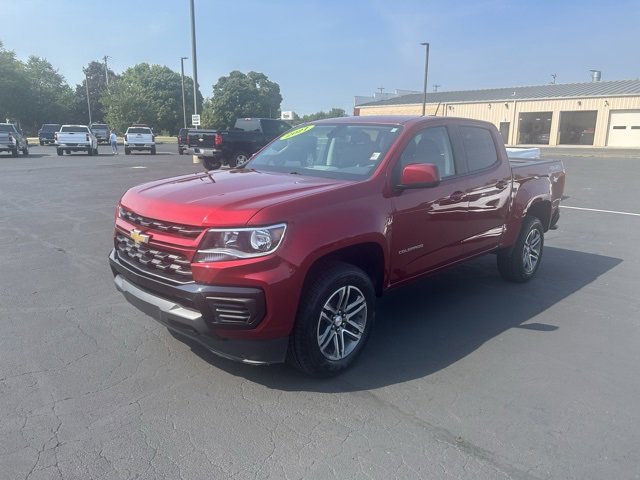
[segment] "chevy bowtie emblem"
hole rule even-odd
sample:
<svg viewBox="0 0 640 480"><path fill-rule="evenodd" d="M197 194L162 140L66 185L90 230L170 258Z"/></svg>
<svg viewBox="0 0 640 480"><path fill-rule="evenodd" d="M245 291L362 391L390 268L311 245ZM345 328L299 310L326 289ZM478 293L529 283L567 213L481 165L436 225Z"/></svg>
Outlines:
<svg viewBox="0 0 640 480"><path fill-rule="evenodd" d="M137 244L144 243L149 243L150 237L150 235L143 234L140 230L134 229L129 234L130 238Z"/></svg>

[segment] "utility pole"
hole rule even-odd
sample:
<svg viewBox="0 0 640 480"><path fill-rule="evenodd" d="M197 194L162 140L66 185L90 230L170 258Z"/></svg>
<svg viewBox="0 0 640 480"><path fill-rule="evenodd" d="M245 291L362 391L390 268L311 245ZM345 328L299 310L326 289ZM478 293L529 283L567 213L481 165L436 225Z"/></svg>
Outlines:
<svg viewBox="0 0 640 480"><path fill-rule="evenodd" d="M85 78L86 92L88 109L89 121L89 126L92 122L91 113L90 101L89 92L88 82L88 78L86 70L84 70Z"/></svg>
<svg viewBox="0 0 640 480"><path fill-rule="evenodd" d="M106 55L103 57L105 69L105 74L106 86L108 89L109 85L108 69L107 60L112 57L110 57L107 55Z"/></svg>
<svg viewBox="0 0 640 480"><path fill-rule="evenodd" d="M424 78L423 101L422 116L426 116L426 111L427 89L428 66L429 56L429 43L423 43L419 44L426 47L425 68Z"/></svg>

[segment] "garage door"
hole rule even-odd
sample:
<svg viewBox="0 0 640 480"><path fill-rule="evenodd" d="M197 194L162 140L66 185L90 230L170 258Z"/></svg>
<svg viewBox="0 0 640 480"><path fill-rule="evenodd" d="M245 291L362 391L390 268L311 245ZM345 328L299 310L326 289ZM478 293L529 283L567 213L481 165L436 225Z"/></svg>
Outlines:
<svg viewBox="0 0 640 480"><path fill-rule="evenodd" d="M608 137L607 145L619 147L640 147L640 110L635 111L611 112L610 117Z"/></svg>

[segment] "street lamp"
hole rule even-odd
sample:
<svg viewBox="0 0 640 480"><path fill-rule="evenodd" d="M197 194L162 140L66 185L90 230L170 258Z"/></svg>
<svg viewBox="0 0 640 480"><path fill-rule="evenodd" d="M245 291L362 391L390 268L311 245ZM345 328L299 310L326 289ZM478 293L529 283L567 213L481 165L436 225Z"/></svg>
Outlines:
<svg viewBox="0 0 640 480"><path fill-rule="evenodd" d="M422 116L425 116L426 112L427 87L428 68L429 54L429 43L419 43L426 47L425 67L424 80L423 99Z"/></svg>
<svg viewBox="0 0 640 480"><path fill-rule="evenodd" d="M189 58L187 57L180 57L181 63L181 70L182 92L182 100L183 108L184 128L187 128L186 111L185 96L184 75L184 60Z"/></svg>
<svg viewBox="0 0 640 480"><path fill-rule="evenodd" d="M198 84L197 69L196 46L195 18L194 4L194 0L190 0L191 27L192 41L192 54L193 74L194 108L194 114L198 114L197 107L197 92Z"/></svg>

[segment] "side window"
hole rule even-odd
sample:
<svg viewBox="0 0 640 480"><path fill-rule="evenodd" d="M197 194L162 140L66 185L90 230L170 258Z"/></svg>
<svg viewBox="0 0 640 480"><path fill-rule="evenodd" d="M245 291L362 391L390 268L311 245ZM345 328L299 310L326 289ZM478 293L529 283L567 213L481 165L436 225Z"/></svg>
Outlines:
<svg viewBox="0 0 640 480"><path fill-rule="evenodd" d="M400 164L403 167L409 164L422 163L430 163L437 166L439 173L442 178L455 175L455 164L450 141L448 133L445 127L433 127L422 130L412 138L405 148L400 158Z"/></svg>
<svg viewBox="0 0 640 480"><path fill-rule="evenodd" d="M468 163L469 171L472 172L484 169L496 163L498 159L495 145L490 131L484 128L467 126L461 126L459 130L461 135Z"/></svg>

